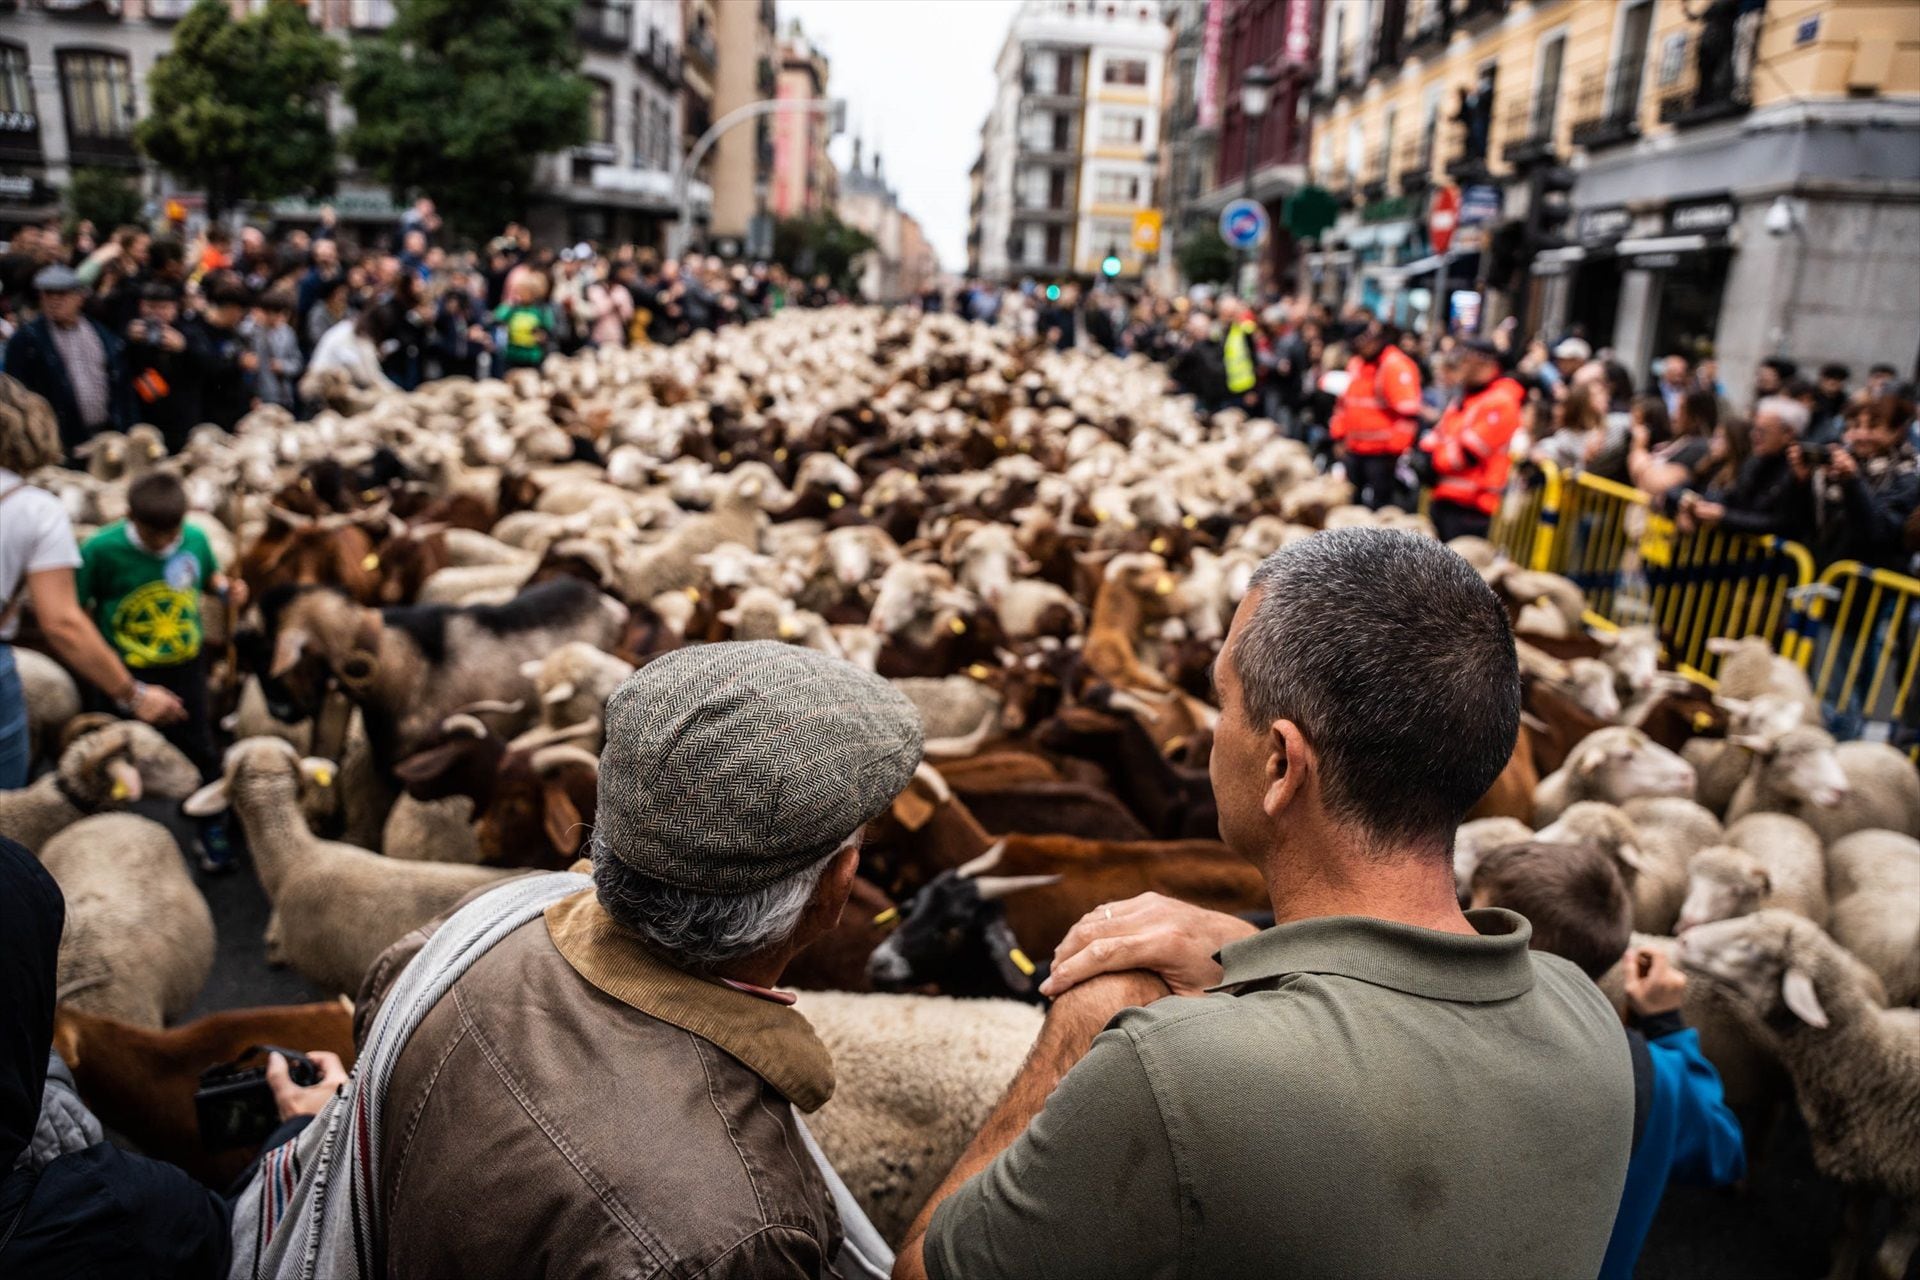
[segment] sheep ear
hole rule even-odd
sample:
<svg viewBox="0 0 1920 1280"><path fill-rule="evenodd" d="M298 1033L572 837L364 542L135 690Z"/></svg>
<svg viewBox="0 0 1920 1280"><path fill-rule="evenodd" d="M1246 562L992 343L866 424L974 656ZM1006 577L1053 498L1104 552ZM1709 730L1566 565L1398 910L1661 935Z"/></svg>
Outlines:
<svg viewBox="0 0 1920 1280"><path fill-rule="evenodd" d="M532 680L536 678L544 666L544 660L538 659L531 659L520 663L519 674L525 679Z"/></svg>
<svg viewBox="0 0 1920 1280"><path fill-rule="evenodd" d="M137 767L128 759L116 758L107 762L106 771L111 781L111 797L115 802L124 803L141 800L144 790L144 783Z"/></svg>
<svg viewBox="0 0 1920 1280"><path fill-rule="evenodd" d="M1811 978L1805 971L1797 968L1789 968L1782 979L1782 996L1788 1008L1805 1023L1815 1028L1822 1029L1829 1027L1829 1019L1822 1006Z"/></svg>
<svg viewBox="0 0 1920 1280"><path fill-rule="evenodd" d="M1637 872L1645 871L1647 864L1644 854L1632 843L1623 841L1618 847L1618 857L1622 863Z"/></svg>
<svg viewBox="0 0 1920 1280"><path fill-rule="evenodd" d="M1769 873L1765 868L1756 867L1751 870L1751 879L1763 896L1771 894L1772 890L1772 881Z"/></svg>
<svg viewBox="0 0 1920 1280"><path fill-rule="evenodd" d="M1723 656L1737 651L1741 646L1741 640L1728 637L1715 637L1709 639L1706 644L1706 648L1709 653Z"/></svg>
<svg viewBox="0 0 1920 1280"><path fill-rule="evenodd" d="M306 632L299 628L285 628L278 634L268 674L270 678L277 678L287 673L300 661L309 638Z"/></svg>
<svg viewBox="0 0 1920 1280"><path fill-rule="evenodd" d="M299 762L299 769L303 778L324 789L333 787L338 771L332 760L310 756L302 758Z"/></svg>
<svg viewBox="0 0 1920 1280"><path fill-rule="evenodd" d="M1588 748L1581 751L1573 762L1573 770L1578 776L1587 777L1597 772L1604 764L1608 755L1602 751Z"/></svg>
<svg viewBox="0 0 1920 1280"><path fill-rule="evenodd" d="M1008 989L1017 994L1025 994L1033 989L1037 967L1021 948L1016 937L1002 915L996 912L983 925L983 936L996 969Z"/></svg>
<svg viewBox="0 0 1920 1280"><path fill-rule="evenodd" d="M1750 700L1730 697L1716 694L1712 698L1713 704L1731 715L1744 715L1750 711L1752 704Z"/></svg>
<svg viewBox="0 0 1920 1280"><path fill-rule="evenodd" d="M225 812L229 807L230 800L226 779L222 777L200 789L183 801L181 808L186 815L194 817L206 817Z"/></svg>
<svg viewBox="0 0 1920 1280"><path fill-rule="evenodd" d="M56 1012L52 1046L70 1070L80 1065L79 1030L73 1019L69 1017L62 1017Z"/></svg>
<svg viewBox="0 0 1920 1280"><path fill-rule="evenodd" d="M549 689L542 697L542 703L551 705L565 702L573 698L576 692L575 684L570 681L563 681Z"/></svg>
<svg viewBox="0 0 1920 1280"><path fill-rule="evenodd" d="M562 782L550 779L543 788L544 806L544 828L546 836L555 849L565 855L571 856L577 852L583 837L583 827L580 813Z"/></svg>

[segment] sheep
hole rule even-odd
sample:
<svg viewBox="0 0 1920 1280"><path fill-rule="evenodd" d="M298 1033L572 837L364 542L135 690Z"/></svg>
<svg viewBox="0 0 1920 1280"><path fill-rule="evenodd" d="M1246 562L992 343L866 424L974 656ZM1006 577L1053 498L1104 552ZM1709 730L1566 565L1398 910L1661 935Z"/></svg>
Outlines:
<svg viewBox="0 0 1920 1280"><path fill-rule="evenodd" d="M59 730L82 711L79 689L66 669L49 656L32 649L16 647L12 651L27 707L30 749L35 757L48 753Z"/></svg>
<svg viewBox="0 0 1920 1280"><path fill-rule="evenodd" d="M1673 798L1631 800L1625 807L1591 801L1575 802L1556 821L1540 830L1534 838L1545 843L1570 843L1582 840L1595 841L1617 863L1633 901L1635 929L1653 934L1670 934L1687 893L1689 860L1701 849L1721 842L1725 835L1716 819L1696 804Z"/></svg>
<svg viewBox="0 0 1920 1280"><path fill-rule="evenodd" d="M835 1095L806 1122L831 1163L883 1238L898 1247L913 1219L986 1120L1025 1057L1042 1023L1039 1009L1011 1000L956 1000L945 997L808 991L800 993L797 1008L810 1021L833 1060L836 1078Z"/></svg>
<svg viewBox="0 0 1920 1280"><path fill-rule="evenodd" d="M694 558L730 541L752 548L761 545L760 531L766 520L759 500L775 488L766 474L743 466L733 473L709 512L682 520L658 542L638 547L623 547L613 566L621 599L646 601L660 594L700 585L701 571Z"/></svg>
<svg viewBox="0 0 1920 1280"><path fill-rule="evenodd" d="M921 716L927 745L924 752L931 758L960 758L975 754L999 726L1004 699L984 682L963 674L938 679L909 677L891 680L893 686L914 703Z"/></svg>
<svg viewBox="0 0 1920 1280"><path fill-rule="evenodd" d="M601 717L614 690L635 670L633 665L584 641L572 641L562 645L543 658L529 660L521 665L521 674L532 682L539 703L541 724L549 728L560 728ZM589 749L598 749L596 741Z"/></svg>
<svg viewBox="0 0 1920 1280"><path fill-rule="evenodd" d="M1750 636L1738 639L1719 637L1709 639L1706 646L1709 653L1719 656L1717 691L1721 697L1739 700L1750 700L1766 694L1799 703L1803 707L1806 724L1819 724L1823 718L1823 709L1805 672L1794 662L1774 652L1770 643L1762 637Z"/></svg>
<svg viewBox="0 0 1920 1280"><path fill-rule="evenodd" d="M1851 833L1833 844L1826 852L1827 886L1830 903L1829 927L1833 937L1881 977L1891 1004L1910 1005L1920 1001L1920 906L1920 840L1897 832L1870 830Z"/></svg>
<svg viewBox="0 0 1920 1280"><path fill-rule="evenodd" d="M819 614L796 608L791 600L763 586L752 586L741 592L733 606L718 613L717 619L732 629L731 638L738 641L773 640L818 650L836 657L842 656L838 643L827 623Z"/></svg>
<svg viewBox="0 0 1920 1280"><path fill-rule="evenodd" d="M480 851L474 828L474 806L472 800L464 796L452 796L429 801L417 800L403 793L396 800L383 825L380 851L392 859L472 865L480 862Z"/></svg>
<svg viewBox="0 0 1920 1280"><path fill-rule="evenodd" d="M21 790L0 791L0 831L36 853L55 835L93 813L131 803L146 795L175 799L190 795L201 779L196 768L154 728L135 721L108 721L104 726L78 736L61 755L55 769Z"/></svg>
<svg viewBox="0 0 1920 1280"><path fill-rule="evenodd" d="M1920 1231L1920 1059L1920 1011L1878 1007L1874 979L1819 927L1788 912L1770 910L1700 926L1679 939L1681 967L1729 993L1750 1027L1772 1048L1789 1074L1811 1138L1816 1168L1851 1187L1861 1199L1883 1191L1894 1199L1898 1224L1876 1258L1881 1276L1904 1276ZM1849 1230L1838 1243L1833 1275L1855 1275L1864 1242L1865 1213L1849 1216Z"/></svg>
<svg viewBox="0 0 1920 1280"><path fill-rule="evenodd" d="M1804 820L1828 846L1854 830L1883 829L1920 837L1920 773L1904 754L1885 744L1855 741L1837 744L1824 729L1804 725L1785 734L1762 753L1729 804L1727 815L1730 822L1757 810L1786 813Z"/></svg>
<svg viewBox="0 0 1920 1280"><path fill-rule="evenodd" d="M1517 819L1509 817L1486 817L1465 822L1456 830L1453 846L1453 866L1458 896L1463 902L1469 899L1472 876L1480 861L1494 849L1531 840L1534 835L1533 829Z"/></svg>
<svg viewBox="0 0 1920 1280"><path fill-rule="evenodd" d="M1715 703L1729 714L1726 739L1720 740L1697 738L1682 745L1681 756L1697 770L1697 801L1717 813L1726 814L1734 794L1750 772L1756 753L1770 752L1785 735L1801 725L1806 710L1798 701L1775 694L1765 694L1753 699L1735 699L1716 694Z"/></svg>
<svg viewBox="0 0 1920 1280"><path fill-rule="evenodd" d="M1692 767L1674 753L1658 745L1637 728L1613 727L1595 731L1577 744L1560 769L1541 781L1535 793L1535 827L1543 827L1554 820L1570 805L1581 800L1596 800L1616 804L1641 795L1692 798L1696 781Z"/></svg>
<svg viewBox="0 0 1920 1280"><path fill-rule="evenodd" d="M355 846L316 838L295 807L299 775L312 764L299 760L285 742L264 738L243 740L228 749L222 777L191 796L183 807L190 815L205 816L232 808L244 830L258 877L272 908L266 938L268 961L289 964L317 986L332 993L356 993L368 966L394 941L448 910L465 895L511 874L497 869L388 859Z"/></svg>
<svg viewBox="0 0 1920 1280"><path fill-rule="evenodd" d="M1728 827L1724 844L1696 852L1690 863L1688 891L1676 926L1682 934L1694 926L1767 908L1785 909L1824 927L1828 917L1825 863L1819 838L1804 822L1783 815L1754 813Z"/></svg>
<svg viewBox="0 0 1920 1280"><path fill-rule="evenodd" d="M39 855L66 898L66 923L58 951L58 997L72 1008L156 1029L185 1012L197 998L210 973L214 956L214 925L208 906L193 884L173 836L156 822L130 814L102 814L71 825L48 841Z"/></svg>

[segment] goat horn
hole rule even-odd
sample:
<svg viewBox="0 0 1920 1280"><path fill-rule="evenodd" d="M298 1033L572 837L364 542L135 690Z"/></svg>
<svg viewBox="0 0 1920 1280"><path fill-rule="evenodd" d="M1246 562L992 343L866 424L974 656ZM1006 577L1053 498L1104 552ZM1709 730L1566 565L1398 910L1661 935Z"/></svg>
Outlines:
<svg viewBox="0 0 1920 1280"><path fill-rule="evenodd" d="M532 753L530 764L536 774L543 774L554 768L567 763L583 764L597 772L599 760L595 754L581 747L570 744L557 744L540 747Z"/></svg>
<svg viewBox="0 0 1920 1280"><path fill-rule="evenodd" d="M1061 882L1064 877L1058 874L1046 875L1008 876L982 876L972 879L981 901L994 901L1023 890L1047 887Z"/></svg>
<svg viewBox="0 0 1920 1280"><path fill-rule="evenodd" d="M463 734L478 739L485 739L489 734L487 727L473 715L462 712L446 716L441 723L441 732L451 734Z"/></svg>
<svg viewBox="0 0 1920 1280"><path fill-rule="evenodd" d="M956 868L956 876L964 879L973 878L991 870L997 865L1005 853L1006 841L1002 840L995 843L980 855Z"/></svg>
<svg viewBox="0 0 1920 1280"><path fill-rule="evenodd" d="M932 793L936 804L944 804L952 798L952 792L944 777L930 764L922 762L916 769L913 776L915 780L920 782Z"/></svg>
<svg viewBox="0 0 1920 1280"><path fill-rule="evenodd" d="M579 738L591 737L601 730L601 721L597 718L590 718L572 725L556 728L540 726L530 729L510 741L509 750L522 750L533 749Z"/></svg>
<svg viewBox="0 0 1920 1280"><path fill-rule="evenodd" d="M310 527L315 523L315 518L291 511L276 504L269 503L268 510L271 517L293 529L302 529Z"/></svg>
<svg viewBox="0 0 1920 1280"><path fill-rule="evenodd" d="M524 700L505 701L496 699L483 699L459 707L456 714L463 713L472 715L487 714L518 714L525 709Z"/></svg>

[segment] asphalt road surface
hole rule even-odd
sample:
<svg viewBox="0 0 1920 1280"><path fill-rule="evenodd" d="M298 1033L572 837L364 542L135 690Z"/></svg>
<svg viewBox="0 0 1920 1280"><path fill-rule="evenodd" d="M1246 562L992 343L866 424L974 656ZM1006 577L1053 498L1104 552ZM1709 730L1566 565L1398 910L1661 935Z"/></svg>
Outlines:
<svg viewBox="0 0 1920 1280"><path fill-rule="evenodd" d="M1743 1189L1669 1188L1635 1273L1640 1280L1812 1280L1826 1275L1829 1244L1841 1221L1844 1200L1836 1185L1818 1176L1813 1167L1807 1135L1795 1111L1779 1125ZM249 1005L295 1003L327 998L335 993L322 992L290 969L268 967L263 942L269 906L249 865L214 877L193 871L216 921L217 945L214 969L192 1015ZM141 805L147 815L168 823L185 842L191 829L174 815ZM1906 1280L1920 1280L1919 1256Z"/></svg>

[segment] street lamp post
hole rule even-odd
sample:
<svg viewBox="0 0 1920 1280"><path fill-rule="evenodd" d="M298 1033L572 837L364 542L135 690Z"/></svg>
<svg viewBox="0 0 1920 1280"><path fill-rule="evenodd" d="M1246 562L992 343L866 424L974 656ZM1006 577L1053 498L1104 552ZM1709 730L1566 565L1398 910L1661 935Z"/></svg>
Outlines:
<svg viewBox="0 0 1920 1280"><path fill-rule="evenodd" d="M1256 63L1245 70L1241 80L1241 106L1243 118L1243 197L1250 200L1254 198L1255 143L1260 126L1271 105L1271 90L1277 78L1275 72L1263 64ZM1242 248L1239 255L1239 286L1245 289L1244 280L1248 250ZM1252 290L1244 290L1250 295Z"/></svg>
<svg viewBox="0 0 1920 1280"><path fill-rule="evenodd" d="M669 255L678 257L693 243L691 183L698 166L721 135L749 119L785 112L808 112L826 115L830 136L844 131L846 108L844 99L790 99L753 101L735 109L713 123L700 137L682 160L675 181L677 217Z"/></svg>

